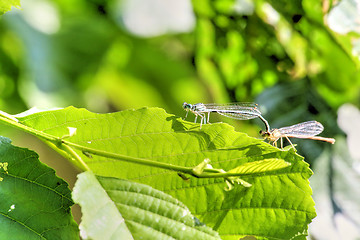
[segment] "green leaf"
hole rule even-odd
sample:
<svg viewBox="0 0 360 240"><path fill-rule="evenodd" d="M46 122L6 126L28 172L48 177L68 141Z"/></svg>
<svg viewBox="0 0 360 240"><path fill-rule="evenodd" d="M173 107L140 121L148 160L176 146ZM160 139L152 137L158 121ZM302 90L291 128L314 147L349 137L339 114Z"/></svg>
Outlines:
<svg viewBox="0 0 360 240"><path fill-rule="evenodd" d="M19 9L20 5L20 0L1 0L0 3L0 15L4 14L6 12L11 10L11 7L18 7Z"/></svg>
<svg viewBox="0 0 360 240"><path fill-rule="evenodd" d="M1 160L0 175L1 179L0 184L0 239L78 239L78 228L71 215L70 208L73 204L71 197L71 193L66 182L56 176L54 170L39 162L38 156L35 152L25 149L13 146L8 138L0 137L0 162Z"/></svg>
<svg viewBox="0 0 360 240"><path fill-rule="evenodd" d="M68 135L68 127L77 128L77 134L65 140L83 147L87 150L73 149L86 165L97 175L120 178L144 183L171 195L185 204L196 217L202 222L218 231L223 239L235 239L252 234L260 239L289 239L295 236L305 239L307 232L307 226L315 216L314 203L311 197L312 192L308 180L312 172L302 158L292 150L282 151L260 140L235 131L233 127L220 123L203 125L199 131L199 124L187 122L158 108L145 108L108 114L96 114L83 109L69 107L61 110L41 112L17 118L20 123L52 136L62 137ZM176 174L176 172L129 162L131 158L152 160L156 163L187 167L192 169L208 158L213 168L228 171L250 162L256 162L268 159L281 159L291 164L291 166L273 171L257 172L239 176L246 182L253 186L246 188L237 184L232 191L224 191L225 184L223 178L191 178L186 182ZM88 148L124 155L126 161L98 156L88 151Z"/></svg>
<svg viewBox="0 0 360 240"><path fill-rule="evenodd" d="M73 196L74 200L81 205L83 215L80 227L82 237L86 239L102 240L111 239L216 239L220 239L217 233L207 227L199 225L186 206L169 195L145 185L115 178L95 176L90 172L86 172L79 175L74 189Z"/></svg>

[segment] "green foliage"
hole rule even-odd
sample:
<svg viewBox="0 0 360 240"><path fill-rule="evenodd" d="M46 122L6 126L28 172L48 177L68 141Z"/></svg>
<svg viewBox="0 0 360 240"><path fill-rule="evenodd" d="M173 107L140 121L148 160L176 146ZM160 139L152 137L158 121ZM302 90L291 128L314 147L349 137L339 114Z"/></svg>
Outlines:
<svg viewBox="0 0 360 240"><path fill-rule="evenodd" d="M0 15L4 14L6 12L11 10L11 7L20 7L20 0L2 0L0 3Z"/></svg>
<svg viewBox="0 0 360 240"><path fill-rule="evenodd" d="M89 238L95 240L115 239L220 239L217 233L211 229L201 225L191 214L187 207L177 200L162 192L145 185L115 178L95 176L91 172L86 172L79 175L78 180L74 189L73 198L79 203L82 208L83 214L83 220L80 226L82 233ZM103 219L103 225L96 224L98 219Z"/></svg>
<svg viewBox="0 0 360 240"><path fill-rule="evenodd" d="M66 182L55 176L54 170L39 162L37 154L29 150L12 146L8 138L0 137L0 157L1 161L0 174L1 179L0 184L0 239L78 239L78 228L71 215L70 208L73 204L71 197L71 193Z"/></svg>
<svg viewBox="0 0 360 240"><path fill-rule="evenodd" d="M312 0L296 1L256 1L245 5L246 1L242 1L241 10L237 11L233 4L228 4L235 1L226 1L227 4L219 4L219 1L203 0L205 1L193 1L195 13L197 17L196 36L196 60L200 76L211 86L216 86L213 97L219 101L229 101L229 92L231 100L248 99L257 95L265 89L278 83L307 79L312 87L316 89L330 106L337 107L345 101L355 101L359 94L354 85L360 86L359 59L353 56L351 38L337 35L327 28L323 22L326 12L322 10L321 2Z"/></svg>
<svg viewBox="0 0 360 240"><path fill-rule="evenodd" d="M69 158L75 160L80 156L87 168L92 170L96 175L126 179L147 184L176 198L186 205L193 214L208 226L219 232L223 239L237 239L241 236L250 235L260 236L270 239L289 239L299 234L305 237L308 225L315 214L308 178L313 174L303 159L292 151L282 151L262 141L234 131L233 127L223 123L204 125L199 131L199 124L187 122L158 108L146 108L107 114L96 114L83 109L70 107L60 110L48 111L25 115L17 118L19 123L45 134L63 139L58 143L50 137L40 137ZM186 182L173 171L164 170L161 166L166 164L178 172L177 166L193 168L201 163L206 158L210 159L212 167L233 173L240 172L238 176L253 186L247 188L237 184L231 191L225 191L224 178L192 178ZM144 160L152 160L152 167L137 164ZM69 137L69 127L77 129L76 135ZM276 167L284 161L290 163L280 167ZM71 149L63 148L63 144ZM162 168L154 168L157 164Z"/></svg>
<svg viewBox="0 0 360 240"><path fill-rule="evenodd" d="M352 37L339 35L330 31L324 20L330 9L323 8L320 1L308 0L287 2L283 1L217 1L205 0L192 2L196 19L195 31L178 35L167 35L149 39L135 37L122 28L121 13L112 3L80 0L75 3L68 1L52 1L50 5L57 10L60 28L51 35L36 30L18 17L10 16L1 27L1 34L0 56L5 67L0 70L0 85L3 78L6 89L1 109L5 110L14 103L16 99L22 99L27 105L58 106L76 105L103 112L146 106L158 106L178 114L182 110L178 107L183 101L194 102L212 102L251 101L258 95L284 83L296 85L298 81L305 80L309 88L320 94L320 98L334 109L346 101L355 102L358 98L358 88L360 81L358 58L352 55ZM34 102L33 93L19 95L17 88L9 91L17 82L19 76L29 76L22 79L26 89L33 86L47 97ZM301 104L317 102L310 97L301 100ZM19 64L23 58L27 60L25 67ZM106 9L104 14L99 14L98 9ZM17 108L24 108L26 104L17 104ZM289 101L284 94L281 102ZM24 54L24 49L29 49L29 55ZM32 60L37 56L42 56L36 61ZM11 94L15 95L10 99L6 96ZM307 111L305 105L302 114Z"/></svg>

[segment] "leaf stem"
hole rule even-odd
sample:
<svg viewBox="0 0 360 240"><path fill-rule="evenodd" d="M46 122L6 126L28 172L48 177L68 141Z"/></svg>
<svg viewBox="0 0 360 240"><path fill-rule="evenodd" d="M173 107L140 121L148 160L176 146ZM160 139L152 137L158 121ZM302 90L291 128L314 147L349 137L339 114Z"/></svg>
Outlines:
<svg viewBox="0 0 360 240"><path fill-rule="evenodd" d="M84 152L91 154L110 158L133 163L136 163L149 166L157 167L169 170L181 172L189 174L192 174L192 168L190 167L184 167L155 161L141 158L133 157L128 156L115 153L108 152L91 148L84 146L71 142L62 139L62 143L66 145L71 146Z"/></svg>
<svg viewBox="0 0 360 240"><path fill-rule="evenodd" d="M71 146L86 153L109 158L116 159L127 162L135 163L149 166L161 168L174 171L180 172L191 175L198 178L220 178L235 177L247 175L248 174L244 174L233 172L225 172L221 169L213 169L205 168L201 174L198 174L195 172L193 167L186 167L175 165L159 162L142 158L132 157L127 156L95 149L84 146L71 142L62 139L62 143L65 145Z"/></svg>
<svg viewBox="0 0 360 240"><path fill-rule="evenodd" d="M63 150L67 152L76 160L77 160L86 171L91 171L91 170L88 166L78 154L70 147L66 144L63 144L59 147Z"/></svg>
<svg viewBox="0 0 360 240"><path fill-rule="evenodd" d="M68 141L64 140L63 138L54 136L33 128L27 126L5 115L0 112L0 121L6 124L33 135L43 140L48 143L53 147L58 148L59 150L68 153L65 155L69 158L75 159L80 165L83 170L90 170L89 166L85 163L81 157L72 149L74 148L82 151L86 156L85 152L86 153L119 160L134 163L170 170L187 174L191 175L198 178L223 178L240 176L245 174L233 173L227 173L220 169L209 169L205 168L201 174L199 174L195 171L193 167L186 167L164 163L147 159L132 157L115 153L95 149L84 146Z"/></svg>

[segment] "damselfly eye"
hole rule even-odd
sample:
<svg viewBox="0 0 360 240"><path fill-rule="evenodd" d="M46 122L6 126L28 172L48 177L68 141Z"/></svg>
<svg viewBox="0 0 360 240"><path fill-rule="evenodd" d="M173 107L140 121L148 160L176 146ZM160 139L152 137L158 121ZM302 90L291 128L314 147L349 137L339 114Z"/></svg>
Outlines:
<svg viewBox="0 0 360 240"><path fill-rule="evenodd" d="M261 136L271 135L266 131L260 130L259 133Z"/></svg>
<svg viewBox="0 0 360 240"><path fill-rule="evenodd" d="M190 109L191 109L191 104L189 104L185 102L183 103L183 107L185 110Z"/></svg>

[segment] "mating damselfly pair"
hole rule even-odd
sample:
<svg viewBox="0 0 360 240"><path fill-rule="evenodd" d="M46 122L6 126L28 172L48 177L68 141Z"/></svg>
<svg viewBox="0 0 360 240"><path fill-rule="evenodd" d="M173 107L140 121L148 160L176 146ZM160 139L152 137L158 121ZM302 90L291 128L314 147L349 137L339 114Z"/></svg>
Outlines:
<svg viewBox="0 0 360 240"><path fill-rule="evenodd" d="M316 121L309 121L277 129L271 129L266 119L262 116L257 103L246 103L246 102L223 104L202 104L204 103L191 104L184 102L183 107L187 112L185 118L187 117L189 111L195 115L195 122L197 121L197 117L200 117L200 129L203 124L209 123L210 113L214 113L214 112L227 117L242 120L246 120L258 118L265 124L265 131L260 130L260 134L266 139L272 142L275 147L279 138L281 142L281 148L283 148L283 138L286 138L294 149L295 151L295 148L289 138L300 138L324 141L334 144L335 139L316 136L324 130L322 124Z"/></svg>

